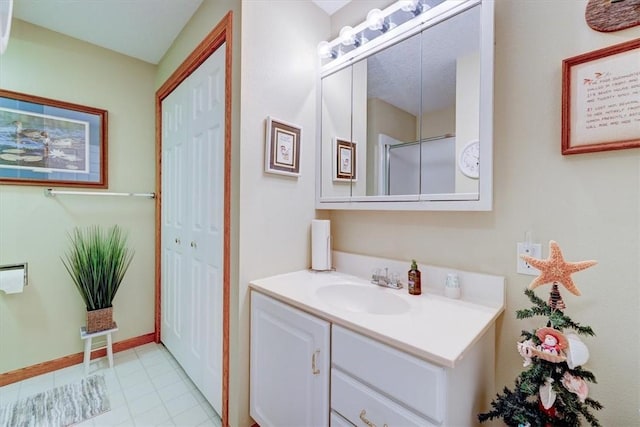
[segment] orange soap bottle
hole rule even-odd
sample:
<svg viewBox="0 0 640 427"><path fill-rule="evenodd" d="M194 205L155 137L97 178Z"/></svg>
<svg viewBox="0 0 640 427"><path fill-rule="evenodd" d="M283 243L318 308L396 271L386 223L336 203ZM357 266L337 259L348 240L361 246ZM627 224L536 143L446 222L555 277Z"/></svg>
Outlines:
<svg viewBox="0 0 640 427"><path fill-rule="evenodd" d="M412 263L408 275L408 290L409 294L414 295L421 295L421 273L418 269L416 261L412 259Z"/></svg>

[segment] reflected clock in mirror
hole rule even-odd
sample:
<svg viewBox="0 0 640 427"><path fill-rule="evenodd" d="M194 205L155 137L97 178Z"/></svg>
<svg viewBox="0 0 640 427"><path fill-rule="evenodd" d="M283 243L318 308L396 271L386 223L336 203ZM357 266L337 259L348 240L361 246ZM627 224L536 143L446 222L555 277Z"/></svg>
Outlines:
<svg viewBox="0 0 640 427"><path fill-rule="evenodd" d="M479 179L480 162L479 141L477 140L472 140L462 150L460 154L458 167L459 167L461 172L466 176L473 179Z"/></svg>

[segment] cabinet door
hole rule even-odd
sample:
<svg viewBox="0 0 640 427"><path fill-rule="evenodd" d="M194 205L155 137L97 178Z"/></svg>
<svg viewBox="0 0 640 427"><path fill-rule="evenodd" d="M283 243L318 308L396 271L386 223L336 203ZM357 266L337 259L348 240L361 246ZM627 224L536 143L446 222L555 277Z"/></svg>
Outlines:
<svg viewBox="0 0 640 427"><path fill-rule="evenodd" d="M329 323L254 291L251 294L250 415L262 427L326 427L329 423L329 381L330 357L329 353L330 327Z"/></svg>

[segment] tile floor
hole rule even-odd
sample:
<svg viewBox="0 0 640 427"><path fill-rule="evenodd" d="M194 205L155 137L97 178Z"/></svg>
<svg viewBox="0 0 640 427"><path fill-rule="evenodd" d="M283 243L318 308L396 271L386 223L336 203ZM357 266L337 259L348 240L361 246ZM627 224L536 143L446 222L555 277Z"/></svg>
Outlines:
<svg viewBox="0 0 640 427"><path fill-rule="evenodd" d="M160 344L152 343L114 354L114 368L109 370L106 358L91 362L89 374L104 374L111 406L111 411L77 425L82 427L133 426L171 426L182 427L205 426L221 426L220 418L193 384L169 352ZM80 364L11 384L0 388L0 405L4 406L8 403L67 383L79 381L84 375L84 366Z"/></svg>

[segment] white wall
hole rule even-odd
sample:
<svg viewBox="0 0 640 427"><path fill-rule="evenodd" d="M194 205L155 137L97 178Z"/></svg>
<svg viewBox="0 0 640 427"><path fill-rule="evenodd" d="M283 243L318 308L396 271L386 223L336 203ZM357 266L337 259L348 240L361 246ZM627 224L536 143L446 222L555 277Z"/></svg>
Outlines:
<svg viewBox="0 0 640 427"><path fill-rule="evenodd" d="M316 85L319 61L316 52L318 42L328 37L329 17L309 1L291 0L272 2L254 0L242 2L241 153L239 276L239 365L243 368L234 381L239 381L238 406L248 414L249 318L250 312L248 286L250 280L279 273L310 267L310 224L315 215L315 154L317 111ZM265 118L269 115L302 127L301 150L301 177L293 178L264 173ZM249 418L240 418L238 425L250 425Z"/></svg>
<svg viewBox="0 0 640 427"><path fill-rule="evenodd" d="M565 292L566 312L575 320L594 329L596 337L584 339L592 355L586 367L595 374L599 384L592 385L590 395L606 406L595 414L603 425L620 426L638 425L640 397L640 320L637 313L640 303L640 153L638 149L570 156L560 155L561 109L561 67L562 59L640 37L640 27L609 33L594 32L583 19L587 0L554 2L498 0L496 4L494 186L494 210L486 213L405 212L352 212L336 211L331 213L335 249L377 256L408 260L414 258L426 263L507 276L507 308L497 325L496 387L512 386L522 369L522 360L514 347L521 330L541 326L545 319L517 320L514 311L530 305L523 291L533 277L516 274L515 244L531 229L536 240L543 243L545 258L548 252L547 242L552 239L558 241L568 261L596 259L599 265L573 275L583 295L579 298ZM542 287L536 292L545 299L550 288ZM362 2L361 20L367 13L366 2Z"/></svg>
<svg viewBox="0 0 640 427"><path fill-rule="evenodd" d="M0 372L6 372L81 352L82 342L79 337L79 327L85 324L86 309L59 257L68 249L67 233L76 226L120 224L129 233L130 243L135 252L133 262L114 301L114 316L120 331L114 334L115 342L154 332L154 201L149 199L68 196L44 197L42 186L1 185L0 189L0 264L29 262L30 285L20 294L6 295L0 291ZM153 81L157 67L14 19L8 48L0 58L0 88L108 110L108 144L109 190L127 192L153 192L155 184Z"/></svg>

